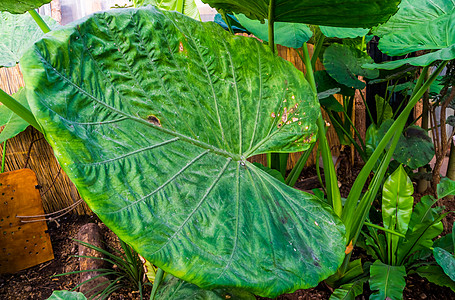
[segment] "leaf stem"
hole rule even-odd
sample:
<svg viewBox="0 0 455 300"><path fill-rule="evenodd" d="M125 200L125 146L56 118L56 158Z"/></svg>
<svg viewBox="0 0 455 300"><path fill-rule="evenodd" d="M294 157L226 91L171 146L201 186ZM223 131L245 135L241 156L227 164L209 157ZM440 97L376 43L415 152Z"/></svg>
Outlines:
<svg viewBox="0 0 455 300"><path fill-rule="evenodd" d="M2 158L1 165L1 169L0 173L3 173L5 169L6 153L7 140L5 140L3 144Z"/></svg>
<svg viewBox="0 0 455 300"><path fill-rule="evenodd" d="M0 102L7 106L7 107L39 131L42 132L41 126L39 125L30 110L25 107L15 99L9 95L1 89L0 90Z"/></svg>
<svg viewBox="0 0 455 300"><path fill-rule="evenodd" d="M29 13L32 17L43 32L46 33L50 32L51 30L49 27L38 13L34 10L30 10Z"/></svg>
<svg viewBox="0 0 455 300"><path fill-rule="evenodd" d="M397 232L390 229L387 229L378 225L367 222L364 222L364 225L381 230L388 233L401 237L405 238L405 235Z"/></svg>
<svg viewBox="0 0 455 300"><path fill-rule="evenodd" d="M272 52L273 53L275 53L274 36L274 10L275 0L271 0L269 1L268 16L268 29L269 45Z"/></svg>
<svg viewBox="0 0 455 300"><path fill-rule="evenodd" d="M164 272L161 268L158 268L156 273L155 278L153 285L152 290L150 297L150 300L154 300L155 298L156 293L161 282L163 278Z"/></svg>

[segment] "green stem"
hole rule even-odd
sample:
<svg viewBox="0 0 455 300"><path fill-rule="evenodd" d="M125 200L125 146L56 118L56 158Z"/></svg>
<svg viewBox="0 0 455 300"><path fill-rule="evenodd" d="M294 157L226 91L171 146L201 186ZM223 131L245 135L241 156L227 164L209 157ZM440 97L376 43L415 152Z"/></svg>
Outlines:
<svg viewBox="0 0 455 300"><path fill-rule="evenodd" d="M156 273L155 278L153 285L152 290L150 297L150 300L154 300L155 299L155 295L162 280L164 275L164 271L160 268L158 268Z"/></svg>
<svg viewBox="0 0 455 300"><path fill-rule="evenodd" d="M378 225L367 222L364 222L364 225L381 230L388 233L401 237L405 238L405 235L389 229L387 229Z"/></svg>
<svg viewBox="0 0 455 300"><path fill-rule="evenodd" d="M51 30L49 27L41 17L35 10L30 10L29 13L32 17L43 32L46 33L50 32Z"/></svg>
<svg viewBox="0 0 455 300"><path fill-rule="evenodd" d="M272 51L272 53L275 53L274 36L274 4L275 0L271 0L269 1L268 16L268 30L269 44L270 48Z"/></svg>
<svg viewBox="0 0 455 300"><path fill-rule="evenodd" d="M42 130L40 126L37 122L30 110L25 107L15 99L2 90L0 88L0 102L7 106L7 107L39 131L42 132Z"/></svg>
<svg viewBox="0 0 455 300"><path fill-rule="evenodd" d="M176 4L177 11L181 13L182 14L184 14L184 1L182 0L177 0L177 6Z"/></svg>
<svg viewBox="0 0 455 300"><path fill-rule="evenodd" d="M316 144L317 143L312 143L309 149L304 152L300 157L296 164L293 168L290 173L286 179L286 184L292 187L294 186L300 175L306 163L314 148Z"/></svg>
<svg viewBox="0 0 455 300"><path fill-rule="evenodd" d="M331 204L333 208L335 213L339 216L341 216L342 210L342 205L340 191L339 191L337 178L335 168L332 160L330 148L326 136L325 127L325 123L322 117L322 112L317 120L318 132L318 136L319 146L321 150L323 160L325 180L327 191L327 197L329 204ZM312 67L309 55L307 43L304 43L302 48L303 50L303 55L304 63L306 70L306 77L309 82L315 96L317 98L317 90Z"/></svg>
<svg viewBox="0 0 455 300"><path fill-rule="evenodd" d="M3 149L1 165L1 169L0 173L3 173L5 169L6 153L6 149L7 141L5 140L3 144Z"/></svg>
<svg viewBox="0 0 455 300"><path fill-rule="evenodd" d="M222 9L221 14L224 20L228 27L229 32L234 35L235 34L233 30L229 19L225 11L223 10Z"/></svg>
<svg viewBox="0 0 455 300"><path fill-rule="evenodd" d="M316 63L320 52L322 48L325 37L323 34L320 34L320 36L317 41L316 44L313 49L313 54L311 58L311 65L314 71Z"/></svg>

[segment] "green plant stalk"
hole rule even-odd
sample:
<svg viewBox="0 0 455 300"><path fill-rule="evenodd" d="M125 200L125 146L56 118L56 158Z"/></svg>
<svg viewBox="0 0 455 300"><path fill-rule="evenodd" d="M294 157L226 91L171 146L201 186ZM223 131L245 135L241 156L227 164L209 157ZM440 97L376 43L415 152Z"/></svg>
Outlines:
<svg viewBox="0 0 455 300"><path fill-rule="evenodd" d="M155 280L153 284L152 291L150 296L150 300L154 300L155 298L156 293L161 282L163 278L164 272L161 268L158 268L157 272L156 273Z"/></svg>
<svg viewBox="0 0 455 300"><path fill-rule="evenodd" d="M323 43L325 39L325 36L321 33L313 49L313 54L311 58L311 64L313 71L315 68L315 66L319 55L322 49Z"/></svg>
<svg viewBox="0 0 455 300"><path fill-rule="evenodd" d="M6 149L7 141L5 140L3 144L2 158L1 165L1 169L0 173L3 173L5 169L6 153Z"/></svg>
<svg viewBox="0 0 455 300"><path fill-rule="evenodd" d="M323 161L325 177L325 181L327 190L327 198L329 203L333 208L335 213L339 216L341 216L342 210L342 205L340 192L338 186L337 178L335 168L332 160L331 153L325 133L325 123L322 117L322 112L317 120L318 130L318 136L319 146L321 150ZM307 43L304 43L303 48L302 46L303 52L304 63L306 70L306 75L315 95L317 98L317 90L315 81L308 50Z"/></svg>
<svg viewBox="0 0 455 300"><path fill-rule="evenodd" d="M351 237L352 226L354 221L354 216L355 214L359 215L359 211L356 208L357 202L359 198L363 187L370 173L373 169L376 162L380 157L390 140L394 135L397 132L401 133L410 112L417 102L422 96L426 89L421 88L417 92L416 91L403 111L387 132L370 158L362 169L357 178L346 201L345 207L343 208L342 219L346 226L347 232L347 236ZM434 72L432 76L425 84L428 88L436 78L436 73L439 74L442 69L446 64L448 62L440 64L442 65ZM422 76L420 76L417 85L421 85L423 80ZM359 223L363 225L363 222Z"/></svg>
<svg viewBox="0 0 455 300"><path fill-rule="evenodd" d="M269 46L273 53L275 53L274 36L274 4L275 0L271 0L269 1L268 20L268 28Z"/></svg>
<svg viewBox="0 0 455 300"><path fill-rule="evenodd" d="M30 110L25 107L15 99L9 95L1 89L0 90L0 102L7 106L7 107L39 131L42 132L42 130L40 126L33 115L30 111Z"/></svg>
<svg viewBox="0 0 455 300"><path fill-rule="evenodd" d="M51 30L49 27L41 17L35 10L30 10L29 13L32 17L43 32L46 33L50 32Z"/></svg>
<svg viewBox="0 0 455 300"><path fill-rule="evenodd" d="M300 175L306 163L314 148L316 144L317 143L312 143L309 149L304 152L300 157L296 164L293 168L288 176L285 181L286 184L292 187L294 186Z"/></svg>
<svg viewBox="0 0 455 300"><path fill-rule="evenodd" d="M184 14L184 1L182 0L177 0L177 11L182 14Z"/></svg>
<svg viewBox="0 0 455 300"><path fill-rule="evenodd" d="M225 11L223 10L222 9L221 14L224 20L228 27L230 33L234 35L235 34L233 30L229 19Z"/></svg>
<svg viewBox="0 0 455 300"><path fill-rule="evenodd" d="M365 225L369 227L375 228L383 231L397 236L405 238L405 235L397 232L393 230L389 229L383 227L372 223L366 222L364 222L364 226Z"/></svg>
<svg viewBox="0 0 455 300"><path fill-rule="evenodd" d="M322 177L320 171L320 160L319 162L320 154L320 149L318 146L317 150L316 161L316 171L318 180L321 186L325 193L327 193L327 190L325 185L322 179Z"/></svg>

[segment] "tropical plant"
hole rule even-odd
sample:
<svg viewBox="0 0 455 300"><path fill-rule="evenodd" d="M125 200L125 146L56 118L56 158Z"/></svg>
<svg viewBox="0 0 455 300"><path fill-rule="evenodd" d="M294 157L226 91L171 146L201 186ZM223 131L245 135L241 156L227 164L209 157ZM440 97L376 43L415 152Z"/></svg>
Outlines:
<svg viewBox="0 0 455 300"><path fill-rule="evenodd" d="M204 288L237 287L265 296L272 296L315 285L338 270L333 281L340 281L359 266L350 257L372 202L376 196L410 111L447 63L441 63L427 81L420 77L408 104L387 132L360 173L344 205L341 200L334 168L317 99L317 90L307 45L303 45L303 58L307 70L306 78L288 63L274 55L274 22L299 22L329 26L370 27L386 20L395 12L398 1L320 1L316 4L312 1L209 1L213 6L268 22L269 50L256 40L229 35L214 24L204 24L176 13L162 12L154 8L122 9L96 14L48 34L30 48L21 60L31 113L4 92L0 94L1 101L42 131L52 146L59 161L93 211L115 232L148 260L167 272ZM255 154L304 151L315 141L316 123L319 128L318 136L324 163L329 207L314 196L294 190L248 162L247 158ZM390 141L390 145L375 174L367 192L361 197L363 187L372 169Z"/></svg>

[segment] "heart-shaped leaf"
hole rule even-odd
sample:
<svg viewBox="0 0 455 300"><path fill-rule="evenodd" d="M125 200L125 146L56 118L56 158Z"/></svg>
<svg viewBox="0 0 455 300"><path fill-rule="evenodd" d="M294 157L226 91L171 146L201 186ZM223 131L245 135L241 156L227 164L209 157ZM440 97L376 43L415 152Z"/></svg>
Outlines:
<svg viewBox="0 0 455 300"><path fill-rule="evenodd" d="M316 1L312 0L276 0L272 2L268 0L204 0L202 1L217 9L221 9L230 12L240 13L245 15L251 19L263 20L268 19L269 13L269 4L274 3L272 9L275 21L280 22L302 23L320 25L353 28L359 27L368 28L387 21L397 10L400 0L320 0Z"/></svg>
<svg viewBox="0 0 455 300"><path fill-rule="evenodd" d="M455 58L455 4L453 1L439 0L423 0L419 1L407 0L403 0L400 5L399 11L386 23L378 27L375 32L377 35L381 36L378 47L383 52L392 56L397 56L421 50L433 50L433 52L417 57L409 58L377 65L373 64L366 65L367 68L377 68L390 70L401 66L405 64L410 64L416 66L425 66L430 64L437 60L451 60Z"/></svg>
<svg viewBox="0 0 455 300"><path fill-rule="evenodd" d="M0 32L0 67L11 67L17 64L25 51L36 41L44 35L43 31L39 27L29 14L20 15L16 15L5 12L0 12L0 28L3 28ZM49 17L44 17L45 22L53 29L57 28L59 25L56 21Z"/></svg>
<svg viewBox="0 0 455 300"><path fill-rule="evenodd" d="M395 160L401 163L406 165L412 169L416 169L425 165L429 163L434 156L435 152L434 149L434 145L432 139L430 138L425 130L418 126L413 125L406 128L402 136L401 136L396 149L393 156Z"/></svg>
<svg viewBox="0 0 455 300"><path fill-rule="evenodd" d="M335 271L343 260L345 247L344 226L331 210L312 195L290 188L248 162L246 158L259 153L300 151L309 147L312 142L320 109L314 94L302 73L253 38L233 36L214 23L201 23L177 13L148 8L119 9L97 14L47 35L24 55L22 62L30 106L61 164L93 211L123 240L128 243L147 260L175 276L205 288L235 286L262 295L272 296L315 285Z"/></svg>
<svg viewBox="0 0 455 300"><path fill-rule="evenodd" d="M368 56L368 54L353 47L335 43L329 46L324 53L324 66L331 77L341 84L358 89L362 89L365 87L365 83L359 80L356 76L364 76L368 78L375 78L379 75L379 71L375 70L367 70L362 68L362 65L369 62L373 62L372 58Z"/></svg>
<svg viewBox="0 0 455 300"><path fill-rule="evenodd" d="M312 37L313 33L307 25L299 23L292 23L278 22L274 24L275 43L286 47L293 48L299 48ZM242 14L237 14L235 15L242 26L243 26L250 32L263 41L268 42L268 22L267 20L263 23L257 20L253 20L248 18Z"/></svg>
<svg viewBox="0 0 455 300"><path fill-rule="evenodd" d="M21 1L13 0L2 0L0 3L0 11L5 11L14 14L22 14L30 10L38 8L43 5L51 2L51 0L19 0Z"/></svg>

